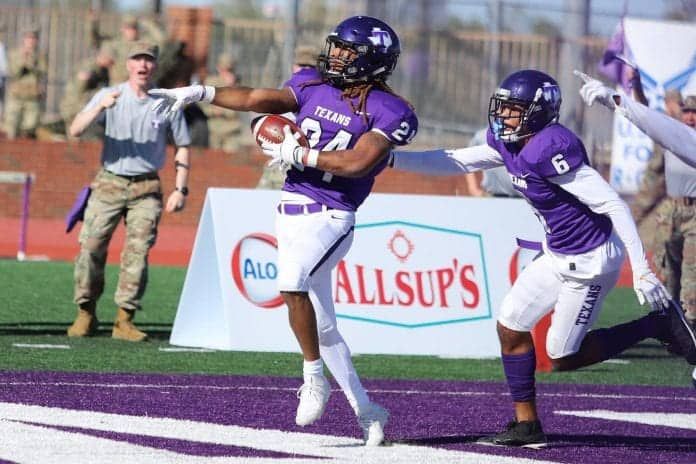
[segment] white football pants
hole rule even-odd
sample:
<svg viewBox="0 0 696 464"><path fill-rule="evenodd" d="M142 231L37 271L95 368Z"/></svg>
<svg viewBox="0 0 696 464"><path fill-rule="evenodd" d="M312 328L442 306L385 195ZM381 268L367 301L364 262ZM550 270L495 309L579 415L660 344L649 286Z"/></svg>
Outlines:
<svg viewBox="0 0 696 464"><path fill-rule="evenodd" d="M543 254L527 266L521 273L503 300L498 323L510 329L521 332L530 332L539 320L553 309L552 322L547 335L546 349L550 358L557 359L577 353L586 334L597 319L605 297L617 282L624 256L623 244L613 232L611 236L605 243L590 251L579 255L564 255L545 249Z"/></svg>
<svg viewBox="0 0 696 464"><path fill-rule="evenodd" d="M276 213L276 232L278 243L278 283L280 291L291 291L308 292L316 315L321 357L341 388L356 413L370 402L352 363L350 350L338 330L332 293L331 276L332 270L348 252L353 240L353 229L355 222L355 212L328 210L312 214L287 215L282 213ZM315 201L301 195L283 192L281 203L286 202L298 204L312 203Z"/></svg>

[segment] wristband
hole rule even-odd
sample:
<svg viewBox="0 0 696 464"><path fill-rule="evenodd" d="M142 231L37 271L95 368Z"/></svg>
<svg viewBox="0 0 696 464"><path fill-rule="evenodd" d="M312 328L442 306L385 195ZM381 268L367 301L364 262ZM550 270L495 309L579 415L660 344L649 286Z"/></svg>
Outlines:
<svg viewBox="0 0 696 464"><path fill-rule="evenodd" d="M190 165L188 164L183 163L177 160L174 161L175 169L182 167L181 168L188 170L190 169Z"/></svg>
<svg viewBox="0 0 696 464"><path fill-rule="evenodd" d="M313 149L309 149L305 148L302 156L301 163L305 166L315 168L318 162L319 150Z"/></svg>
<svg viewBox="0 0 696 464"><path fill-rule="evenodd" d="M216 92L216 88L212 86L203 86L202 85L203 89L202 95L200 100L209 103L211 103L215 97Z"/></svg>

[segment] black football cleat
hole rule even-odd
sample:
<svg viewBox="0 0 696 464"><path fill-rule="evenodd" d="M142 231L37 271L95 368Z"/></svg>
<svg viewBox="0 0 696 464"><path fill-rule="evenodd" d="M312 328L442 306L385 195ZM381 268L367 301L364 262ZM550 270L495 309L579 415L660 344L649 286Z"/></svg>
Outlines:
<svg viewBox="0 0 696 464"><path fill-rule="evenodd" d="M674 345L674 352L680 353L690 365L696 365L696 334L692 325L686 320L684 312L679 303L675 302L674 300L670 300L670 305L664 310L665 314L668 319L668 324L671 337L670 344Z"/></svg>
<svg viewBox="0 0 696 464"><path fill-rule="evenodd" d="M508 423L505 430L495 435L480 438L477 442L479 444L497 446L501 446L522 447L536 449L544 448L547 444L546 438L539 420L531 421L519 421L514 420Z"/></svg>

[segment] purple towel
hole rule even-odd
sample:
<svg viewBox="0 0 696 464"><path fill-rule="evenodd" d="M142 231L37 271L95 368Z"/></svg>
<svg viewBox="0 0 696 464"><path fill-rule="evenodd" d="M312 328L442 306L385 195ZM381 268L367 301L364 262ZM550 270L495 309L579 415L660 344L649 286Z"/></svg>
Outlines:
<svg viewBox="0 0 696 464"><path fill-rule="evenodd" d="M75 201L66 217L66 233L69 233L73 229L77 222L83 220L87 203L91 193L91 187L86 186L80 190Z"/></svg>

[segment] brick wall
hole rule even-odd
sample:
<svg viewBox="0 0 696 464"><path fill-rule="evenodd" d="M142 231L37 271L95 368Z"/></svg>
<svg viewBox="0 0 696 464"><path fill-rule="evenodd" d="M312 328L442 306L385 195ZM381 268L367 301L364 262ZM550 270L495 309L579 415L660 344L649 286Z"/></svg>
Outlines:
<svg viewBox="0 0 696 464"><path fill-rule="evenodd" d="M31 193L31 216L35 218L55 219L64 217L81 187L89 183L99 168L101 143L83 142L69 143L22 140L8 141L3 139L0 143L0 171L17 171L34 173L36 177ZM187 208L179 214L167 216L167 224L196 225L203 204L206 187L254 188L261 174L266 158L254 147L249 146L237 153L227 153L217 150L192 149L192 171L189 185L190 191ZM375 192L451 195L463 195L467 193L463 176L439 177L421 176L387 169L377 177ZM0 183L0 217L19 217L21 212L22 185ZM169 148L167 162L161 176L165 193L170 192L174 187L173 148Z"/></svg>

